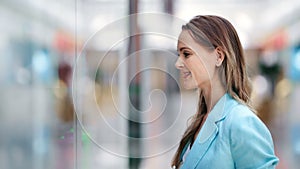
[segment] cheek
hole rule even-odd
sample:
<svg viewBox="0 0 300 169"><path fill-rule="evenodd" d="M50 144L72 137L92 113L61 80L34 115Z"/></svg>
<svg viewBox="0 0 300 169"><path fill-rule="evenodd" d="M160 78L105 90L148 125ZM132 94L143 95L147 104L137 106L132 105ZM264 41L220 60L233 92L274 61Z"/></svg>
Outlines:
<svg viewBox="0 0 300 169"><path fill-rule="evenodd" d="M190 72L191 71L194 78L197 82L199 82L207 80L209 78L208 73L208 71L206 66L198 57L197 59L191 60L190 68Z"/></svg>

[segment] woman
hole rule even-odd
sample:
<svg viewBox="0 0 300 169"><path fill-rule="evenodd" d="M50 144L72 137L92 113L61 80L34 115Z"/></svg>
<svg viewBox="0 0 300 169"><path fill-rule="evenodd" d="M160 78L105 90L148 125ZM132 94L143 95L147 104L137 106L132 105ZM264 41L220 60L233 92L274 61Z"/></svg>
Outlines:
<svg viewBox="0 0 300 169"><path fill-rule="evenodd" d="M193 89L197 88L199 92L198 111L194 116L190 125L185 132L172 162L172 168L191 169L234 169L232 168L242 169L275 168L278 162L278 158L274 154L273 141L270 133L267 128L257 116L253 112L250 106L250 83L247 75L244 56L241 44L238 36L233 26L226 19L216 16L196 16L190 22L183 26L178 42L178 49L179 56L175 66L180 70L183 80L183 84L186 89Z"/></svg>

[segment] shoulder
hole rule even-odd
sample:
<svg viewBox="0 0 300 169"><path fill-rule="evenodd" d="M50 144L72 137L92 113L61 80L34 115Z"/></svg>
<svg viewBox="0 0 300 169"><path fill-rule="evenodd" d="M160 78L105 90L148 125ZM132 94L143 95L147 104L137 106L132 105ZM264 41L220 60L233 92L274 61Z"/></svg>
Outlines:
<svg viewBox="0 0 300 169"><path fill-rule="evenodd" d="M254 131L263 132L263 134L266 134L270 136L270 134L268 129L266 126L252 110L247 106L240 103L237 104L236 103L228 113L228 119L230 122L230 129L235 131L237 132L241 132L241 134L252 134L244 131Z"/></svg>
<svg viewBox="0 0 300 169"><path fill-rule="evenodd" d="M262 167L263 168L267 166L269 167L273 166L273 167L277 164L278 160L274 153L274 149L272 137L268 129L263 122L259 119L257 115L253 112L245 105L238 103L229 110L225 119L229 134L229 139L232 156L235 162L235 165L239 168L258 168ZM252 161L250 165L249 161Z"/></svg>
<svg viewBox="0 0 300 169"><path fill-rule="evenodd" d="M252 138L260 136L264 137L268 142L272 142L272 138L268 128L266 126L252 110L247 106L240 103L236 103L227 113L226 121L230 136L231 139L235 139L237 136L240 141L244 139Z"/></svg>

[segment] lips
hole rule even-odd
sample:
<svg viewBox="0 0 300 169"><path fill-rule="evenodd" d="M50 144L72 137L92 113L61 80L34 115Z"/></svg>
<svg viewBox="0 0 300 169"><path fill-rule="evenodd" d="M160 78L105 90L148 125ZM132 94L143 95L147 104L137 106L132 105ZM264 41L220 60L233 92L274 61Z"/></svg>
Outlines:
<svg viewBox="0 0 300 169"><path fill-rule="evenodd" d="M182 76L184 79L188 78L191 74L191 72L189 71L184 71L186 72L182 72Z"/></svg>

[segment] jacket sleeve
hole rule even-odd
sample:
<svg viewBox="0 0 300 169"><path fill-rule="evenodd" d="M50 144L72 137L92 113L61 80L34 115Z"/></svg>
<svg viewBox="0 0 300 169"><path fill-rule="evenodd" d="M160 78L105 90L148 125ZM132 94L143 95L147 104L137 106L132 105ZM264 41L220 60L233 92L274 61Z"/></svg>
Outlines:
<svg viewBox="0 0 300 169"><path fill-rule="evenodd" d="M260 119L251 111L243 106L239 106L230 113L234 113L230 129L230 142L232 157L234 161L235 168L240 169L274 169L278 162L278 158L274 155L274 148L272 138L270 132Z"/></svg>

